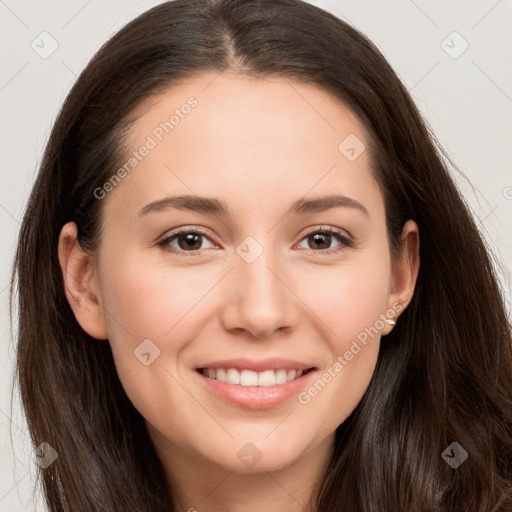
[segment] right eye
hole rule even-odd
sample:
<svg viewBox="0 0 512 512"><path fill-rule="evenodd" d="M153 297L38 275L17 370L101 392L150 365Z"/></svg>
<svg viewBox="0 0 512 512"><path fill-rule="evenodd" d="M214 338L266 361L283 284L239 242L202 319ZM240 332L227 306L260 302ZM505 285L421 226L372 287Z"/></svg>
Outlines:
<svg viewBox="0 0 512 512"><path fill-rule="evenodd" d="M183 255L191 256L196 255L202 248L202 239L209 239L207 235L200 230L187 228L170 233L168 236L158 243L159 246L168 251ZM173 243L177 243L178 247L174 246Z"/></svg>

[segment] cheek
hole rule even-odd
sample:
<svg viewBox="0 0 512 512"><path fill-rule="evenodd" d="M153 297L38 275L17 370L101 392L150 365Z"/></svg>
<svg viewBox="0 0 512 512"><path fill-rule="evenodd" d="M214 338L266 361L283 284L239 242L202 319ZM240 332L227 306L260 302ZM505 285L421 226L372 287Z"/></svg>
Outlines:
<svg viewBox="0 0 512 512"><path fill-rule="evenodd" d="M163 339L198 302L211 286L209 277L197 267L193 268L163 268L150 261L131 263L128 258L120 261L116 269L107 276L102 291L103 304L107 312L107 320L111 342L118 344L120 339L125 347L129 338L135 343L139 343L145 338Z"/></svg>
<svg viewBox="0 0 512 512"><path fill-rule="evenodd" d="M326 334L329 338L331 347L337 354L345 352L347 345L361 333L375 325L381 314L385 314L389 292L390 271L387 265L387 260L378 261L374 258L359 258L338 266L331 266L319 267L313 270L305 269L300 279L295 280L297 293L326 327ZM383 326L379 321L379 332Z"/></svg>
<svg viewBox="0 0 512 512"><path fill-rule="evenodd" d="M211 286L206 276L197 270L180 268L163 268L152 261L145 261L125 255L109 273L103 275L102 288L102 298L106 314L110 343L119 378L131 402L144 418L157 419L165 424L173 424L170 411L185 410L190 406L182 389L173 377L179 377L176 371L180 351L186 346L191 333L187 315Z"/></svg>
<svg viewBox="0 0 512 512"><path fill-rule="evenodd" d="M384 326L380 315L385 313L387 303L390 272L387 266L387 261L374 260L336 268L325 268L304 279L301 293L308 305L327 328L323 330L330 354L324 368L319 371L317 378L299 397L299 402L309 408L310 418L321 417L326 419L322 427L326 432L331 432L347 418L357 406L367 389L373 375L378 357L380 342L380 334Z"/></svg>

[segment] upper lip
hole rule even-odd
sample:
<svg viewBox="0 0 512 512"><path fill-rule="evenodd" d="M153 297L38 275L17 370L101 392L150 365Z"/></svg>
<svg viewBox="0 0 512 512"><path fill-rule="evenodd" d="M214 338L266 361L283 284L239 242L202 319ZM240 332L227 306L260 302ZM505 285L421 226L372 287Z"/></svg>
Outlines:
<svg viewBox="0 0 512 512"><path fill-rule="evenodd" d="M253 360L245 358L234 358L230 359L206 362L195 369L207 368L216 369L220 368L227 369L232 368L253 370L251 371L260 372L271 369L273 370L284 369L306 370L314 367L313 365L289 359L281 358L270 358L259 360Z"/></svg>

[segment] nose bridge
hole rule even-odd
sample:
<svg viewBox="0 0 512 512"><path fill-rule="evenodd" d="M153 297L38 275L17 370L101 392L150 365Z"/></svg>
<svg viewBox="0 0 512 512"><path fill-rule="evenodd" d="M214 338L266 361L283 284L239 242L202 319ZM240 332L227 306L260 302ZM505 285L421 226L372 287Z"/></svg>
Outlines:
<svg viewBox="0 0 512 512"><path fill-rule="evenodd" d="M261 309L265 303L268 306L279 301L279 297L284 291L277 285L281 284L274 273L270 270L279 268L276 256L277 251L272 248L270 244L270 236L265 239L264 244L255 240L253 237L249 237L242 242L237 248L237 253L240 257L236 265L236 272L240 281L240 293L247 303L256 302L252 307L257 306Z"/></svg>
<svg viewBox="0 0 512 512"><path fill-rule="evenodd" d="M255 337L265 336L280 328L291 325L296 317L293 312L293 295L284 283L286 276L280 276L280 269L284 268L279 260L279 251L270 246L271 236L267 236L263 243L252 237L247 237L237 246L236 251L235 267L232 273L232 279L229 285L232 291L228 293L230 303L226 305L224 318L227 329L240 328L250 331Z"/></svg>

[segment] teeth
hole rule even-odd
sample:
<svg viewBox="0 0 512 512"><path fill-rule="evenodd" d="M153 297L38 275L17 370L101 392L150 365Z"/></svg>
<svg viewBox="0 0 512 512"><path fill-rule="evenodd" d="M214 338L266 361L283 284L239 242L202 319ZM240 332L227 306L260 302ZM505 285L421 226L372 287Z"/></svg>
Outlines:
<svg viewBox="0 0 512 512"><path fill-rule="evenodd" d="M303 374L303 370L298 370L292 369L266 370L262 372L257 372L250 370L239 370L234 368L222 369L206 368L202 370L203 375L216 380L230 384L236 384L244 386L272 386L286 383L299 377Z"/></svg>
<svg viewBox="0 0 512 512"><path fill-rule="evenodd" d="M239 381L242 386L257 386L258 384L258 373L253 371L247 370L243 370L239 373L240 377ZM232 382L228 382L226 383L233 384L233 382ZM233 370L236 371L238 374L238 370Z"/></svg>
<svg viewBox="0 0 512 512"><path fill-rule="evenodd" d="M226 379L225 381L230 383L233 384L240 384L241 379L241 375L240 374L236 369L232 368L231 368L227 370L226 375Z"/></svg>
<svg viewBox="0 0 512 512"><path fill-rule="evenodd" d="M275 383L278 384L283 384L287 382L287 370L283 369L282 369L275 371Z"/></svg>
<svg viewBox="0 0 512 512"><path fill-rule="evenodd" d="M262 372L257 375L257 385L260 386L272 386L276 384L276 378L275 371L273 370L269 370Z"/></svg>

